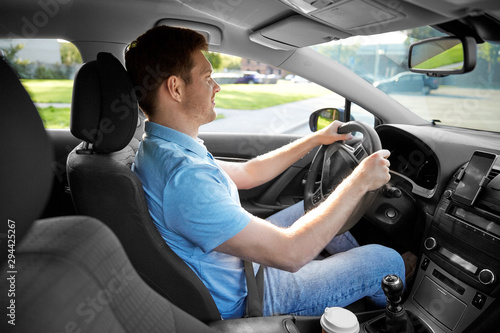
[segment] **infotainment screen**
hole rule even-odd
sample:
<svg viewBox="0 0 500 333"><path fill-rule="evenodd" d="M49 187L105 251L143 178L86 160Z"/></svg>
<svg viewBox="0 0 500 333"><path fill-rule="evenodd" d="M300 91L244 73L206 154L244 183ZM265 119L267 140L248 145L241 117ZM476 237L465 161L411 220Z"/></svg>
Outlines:
<svg viewBox="0 0 500 333"><path fill-rule="evenodd" d="M471 158L459 183L452 197L457 201L470 206L473 204L481 190L483 183L488 175L496 159L496 154L489 153L480 151L476 151Z"/></svg>

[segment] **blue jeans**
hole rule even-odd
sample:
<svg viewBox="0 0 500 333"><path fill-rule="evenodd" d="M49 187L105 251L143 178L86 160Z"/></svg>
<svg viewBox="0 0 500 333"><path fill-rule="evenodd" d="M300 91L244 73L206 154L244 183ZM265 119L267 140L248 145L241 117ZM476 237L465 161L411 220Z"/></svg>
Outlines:
<svg viewBox="0 0 500 333"><path fill-rule="evenodd" d="M314 260L304 266L296 274L274 268L266 267L264 271L264 316L287 314L310 316L318 316L322 314L325 308L335 306L344 307L366 296L377 306L382 307L386 305L386 299L381 287L382 278L389 274L395 274L401 277L404 282L405 269L402 257L395 250L379 245L372 245L360 246L349 232L333 238L325 249L333 255L322 260ZM266 219L277 226L288 227L304 214L303 201Z"/></svg>

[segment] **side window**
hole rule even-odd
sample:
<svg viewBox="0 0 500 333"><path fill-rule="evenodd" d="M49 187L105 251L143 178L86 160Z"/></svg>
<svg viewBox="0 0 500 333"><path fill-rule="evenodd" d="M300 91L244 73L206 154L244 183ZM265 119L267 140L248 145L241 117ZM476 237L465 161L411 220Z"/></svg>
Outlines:
<svg viewBox="0 0 500 333"><path fill-rule="evenodd" d="M358 105L353 103L351 106L351 117L355 120L364 122L373 127L375 126L375 119L374 115Z"/></svg>
<svg viewBox="0 0 500 333"><path fill-rule="evenodd" d="M46 128L69 128L70 118L70 107L74 75L81 65L82 61L80 54L76 47L72 44L63 40L51 39L5 39L0 41L0 49L5 57L17 72L24 86L30 95L38 110Z"/></svg>
<svg viewBox="0 0 500 333"><path fill-rule="evenodd" d="M221 86L221 90L215 97L217 119L212 122L201 127L199 131L210 132L265 133L280 134L293 134L304 135L310 133L308 121L311 113L317 109L329 107L343 108L346 100L341 96L325 88L284 70L267 64L248 59L212 52L206 54L214 69L213 78Z"/></svg>

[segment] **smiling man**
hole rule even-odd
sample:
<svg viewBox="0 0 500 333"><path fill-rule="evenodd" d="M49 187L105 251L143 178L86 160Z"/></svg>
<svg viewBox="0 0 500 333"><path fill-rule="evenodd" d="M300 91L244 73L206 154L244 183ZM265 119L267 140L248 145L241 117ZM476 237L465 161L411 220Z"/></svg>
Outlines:
<svg viewBox="0 0 500 333"><path fill-rule="evenodd" d="M134 169L143 184L151 215L157 228L167 244L192 268L208 288L223 318L244 317L247 297L247 290L243 259L264 265L264 315L288 314L307 315L320 315L326 306L345 306L366 296L382 307L386 302L380 286L382 278L389 273L404 277L404 264L400 255L394 250L378 245L359 246L350 233L336 235L366 192L379 188L389 180L389 151L381 150L366 158L319 207L304 215L302 202L275 215L267 221L252 215L241 207L237 189L248 189L262 184L276 177L316 146L350 138L350 134L341 135L336 132L341 122L335 122L326 128L245 163L232 163L215 160L198 137L199 127L216 119L215 97L221 88L211 77L212 67L201 51L208 49L203 36L191 30L161 26L150 30L130 44L126 54L126 66L135 84L146 92L139 103L147 118L144 137L137 154ZM313 260L325 248L333 255L323 260ZM153 82L150 73L152 69L161 74Z"/></svg>

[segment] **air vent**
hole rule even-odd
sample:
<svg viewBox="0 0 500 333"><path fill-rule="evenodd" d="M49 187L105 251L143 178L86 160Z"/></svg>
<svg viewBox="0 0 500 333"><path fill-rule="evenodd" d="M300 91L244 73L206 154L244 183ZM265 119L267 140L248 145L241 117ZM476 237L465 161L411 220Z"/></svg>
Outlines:
<svg viewBox="0 0 500 333"><path fill-rule="evenodd" d="M500 170L496 169L493 169L493 167L487 177L490 181L492 180L500 174Z"/></svg>

